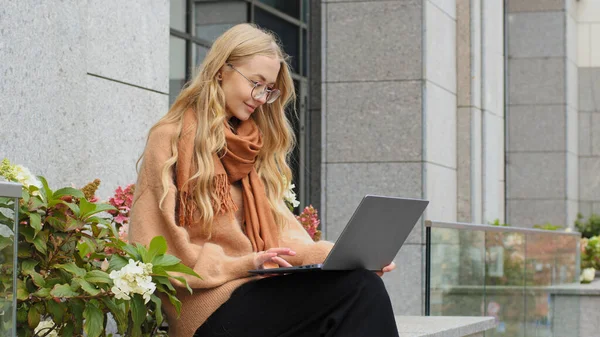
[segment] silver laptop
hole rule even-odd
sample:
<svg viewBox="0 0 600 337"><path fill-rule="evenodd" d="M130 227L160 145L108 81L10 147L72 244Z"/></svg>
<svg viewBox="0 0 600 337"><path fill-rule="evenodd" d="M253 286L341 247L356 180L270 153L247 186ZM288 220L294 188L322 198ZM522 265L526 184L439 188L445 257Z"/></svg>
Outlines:
<svg viewBox="0 0 600 337"><path fill-rule="evenodd" d="M424 200L370 195L366 195L358 206L348 223L325 260L322 264L318 264L268 269L250 270L251 274L270 274L303 272L321 270L351 270L361 268L378 271L392 262L430 201Z"/></svg>

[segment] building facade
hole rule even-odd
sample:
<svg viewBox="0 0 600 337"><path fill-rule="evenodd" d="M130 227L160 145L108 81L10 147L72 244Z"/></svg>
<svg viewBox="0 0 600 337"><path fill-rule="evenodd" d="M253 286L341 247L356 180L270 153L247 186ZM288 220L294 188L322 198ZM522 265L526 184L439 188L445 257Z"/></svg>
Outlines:
<svg viewBox="0 0 600 337"><path fill-rule="evenodd" d="M164 114L184 83L193 76L212 42L221 32L240 22L252 22L276 32L290 57L298 96L295 113L287 111L299 141L292 162L301 205L314 204L320 211L326 239L335 240L365 193L427 199L431 202L422 219L484 223L496 220L525 228L547 222L570 227L579 211L585 216L600 209L600 0L392 0L388 1L284 0L203 1L199 0L74 1L0 0L0 155L47 177L52 184L81 186L97 177L103 181L98 195L106 199L117 186L135 182L135 165L143 149L148 129ZM421 219L397 256L398 270L384 277L397 314L420 315L424 310L424 233Z"/></svg>

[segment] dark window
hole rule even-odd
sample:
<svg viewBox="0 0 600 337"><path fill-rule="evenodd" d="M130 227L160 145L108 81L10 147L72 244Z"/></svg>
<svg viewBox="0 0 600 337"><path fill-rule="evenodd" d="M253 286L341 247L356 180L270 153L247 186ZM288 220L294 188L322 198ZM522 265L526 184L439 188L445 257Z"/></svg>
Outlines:
<svg viewBox="0 0 600 337"><path fill-rule="evenodd" d="M300 19L300 14L301 10L300 5L300 0L260 0L258 1L269 6L275 9L296 19Z"/></svg>
<svg viewBox="0 0 600 337"><path fill-rule="evenodd" d="M277 35L287 54L291 57L290 64L295 73L299 73L299 60L300 54L299 50L300 48L299 44L300 36L299 32L300 28L296 25L260 8L256 8L254 14L255 23L264 28L271 30Z"/></svg>

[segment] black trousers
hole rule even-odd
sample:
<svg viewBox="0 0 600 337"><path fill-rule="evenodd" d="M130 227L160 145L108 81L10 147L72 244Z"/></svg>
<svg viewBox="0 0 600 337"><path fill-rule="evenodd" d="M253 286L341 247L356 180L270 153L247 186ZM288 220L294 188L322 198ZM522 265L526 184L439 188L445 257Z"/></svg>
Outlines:
<svg viewBox="0 0 600 337"><path fill-rule="evenodd" d="M208 319L195 333L194 337L228 336L261 337L324 336L363 337L393 337L398 335L390 300L382 279L372 271L360 270L339 272L329 271L310 272L265 278L247 283L235 290L230 299L211 315Z"/></svg>

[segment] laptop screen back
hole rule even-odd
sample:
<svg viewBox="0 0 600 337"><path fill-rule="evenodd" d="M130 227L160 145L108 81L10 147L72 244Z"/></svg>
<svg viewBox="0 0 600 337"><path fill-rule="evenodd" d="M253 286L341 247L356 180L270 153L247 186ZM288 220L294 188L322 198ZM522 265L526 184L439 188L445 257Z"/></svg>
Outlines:
<svg viewBox="0 0 600 337"><path fill-rule="evenodd" d="M380 270L385 266L392 262L427 206L429 202L425 200L366 195L361 202L338 239L323 265L323 270L350 270L358 268L364 268L370 270Z"/></svg>

